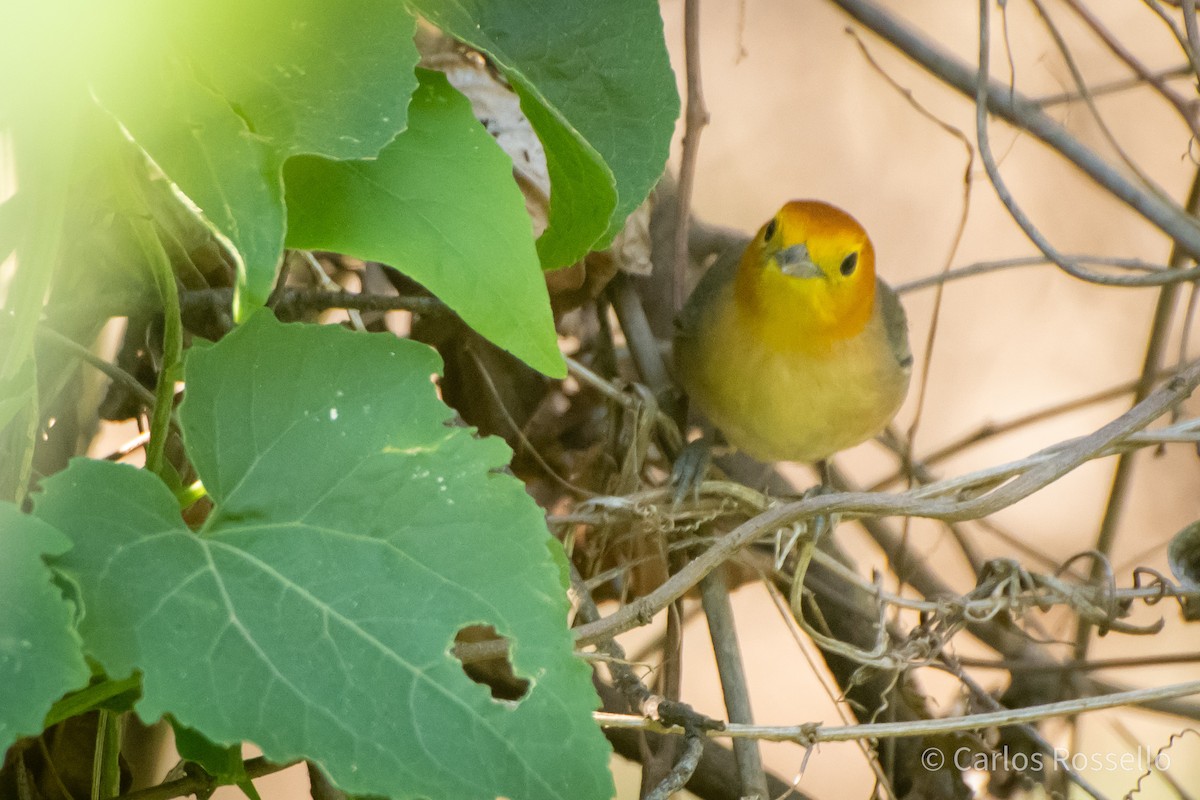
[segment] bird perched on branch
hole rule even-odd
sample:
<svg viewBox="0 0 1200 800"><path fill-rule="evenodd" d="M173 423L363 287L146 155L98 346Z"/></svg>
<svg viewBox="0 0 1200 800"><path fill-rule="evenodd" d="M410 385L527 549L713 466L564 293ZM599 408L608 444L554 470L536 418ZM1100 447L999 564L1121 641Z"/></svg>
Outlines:
<svg viewBox="0 0 1200 800"><path fill-rule="evenodd" d="M894 291L876 277L874 247L861 225L847 213L822 201L790 201L760 229L737 262L717 263L700 281L681 313L674 345L678 374L690 398L735 447L762 461L818 461L876 435L889 423L906 396L912 363L904 311Z"/></svg>

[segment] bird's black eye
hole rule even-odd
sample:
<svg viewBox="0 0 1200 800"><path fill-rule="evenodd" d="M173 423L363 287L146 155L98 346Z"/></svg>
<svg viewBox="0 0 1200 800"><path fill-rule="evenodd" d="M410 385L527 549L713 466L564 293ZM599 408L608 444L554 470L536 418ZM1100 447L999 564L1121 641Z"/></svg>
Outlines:
<svg viewBox="0 0 1200 800"><path fill-rule="evenodd" d="M858 252L852 252L844 258L840 266L840 271L843 276L850 276L856 269L858 261Z"/></svg>
<svg viewBox="0 0 1200 800"><path fill-rule="evenodd" d="M770 240L776 232L777 226L777 220L773 218L766 225L764 231L764 240Z"/></svg>

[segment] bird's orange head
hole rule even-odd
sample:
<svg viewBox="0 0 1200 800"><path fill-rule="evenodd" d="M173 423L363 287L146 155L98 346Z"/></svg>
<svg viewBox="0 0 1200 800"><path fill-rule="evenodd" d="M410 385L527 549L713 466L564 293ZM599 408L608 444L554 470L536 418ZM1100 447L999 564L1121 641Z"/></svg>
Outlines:
<svg viewBox="0 0 1200 800"><path fill-rule="evenodd" d="M832 341L851 337L863 330L873 313L875 294L875 258L873 246L862 226L846 212L818 200L789 201L760 230L742 255L735 283L735 300L760 331L762 338L780 350L806 350L817 352L827 349Z"/></svg>

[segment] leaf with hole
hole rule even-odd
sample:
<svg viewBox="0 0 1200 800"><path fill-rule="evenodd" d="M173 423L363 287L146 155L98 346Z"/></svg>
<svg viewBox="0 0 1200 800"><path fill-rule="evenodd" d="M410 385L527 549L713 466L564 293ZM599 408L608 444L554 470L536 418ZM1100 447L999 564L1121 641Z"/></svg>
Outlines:
<svg viewBox="0 0 1200 800"><path fill-rule="evenodd" d="M186 397L178 413L188 451L216 507L199 532L186 529L170 491L149 472L106 462L75 460L67 471L47 480L34 512L66 533L75 546L56 563L78 582L87 612L80 625L86 648L112 676L142 670L144 694L136 710L147 720L168 713L222 747L251 740L273 761L310 758L344 791L393 797L518 798L596 798L612 796L607 744L590 717L596 703L586 664L574 656L566 619L563 556L547 532L540 512L516 479L500 472L511 452L499 439L477 439L469 429L445 424L451 413L436 397L430 380L439 360L426 346L380 334L355 334L341 328L281 324L262 311L216 345L188 355ZM488 624L511 642L514 672L530 684L520 702L504 702L467 677L449 650L461 628Z"/></svg>

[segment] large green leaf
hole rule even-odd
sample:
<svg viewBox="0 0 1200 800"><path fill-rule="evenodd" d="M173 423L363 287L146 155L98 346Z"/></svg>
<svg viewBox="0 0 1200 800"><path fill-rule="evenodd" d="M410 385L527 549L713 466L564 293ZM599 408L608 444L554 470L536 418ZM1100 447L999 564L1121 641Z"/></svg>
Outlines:
<svg viewBox="0 0 1200 800"><path fill-rule="evenodd" d="M520 95L523 109L545 145L552 186L550 223L538 246L545 267L559 267L577 260L593 246L607 244L661 176L679 109L679 100L662 33L659 5L653 0L611 0L589 3L564 3L559 0L459 0L453 4L437 0L408 0L409 4L437 26L488 54L503 70Z"/></svg>
<svg viewBox="0 0 1200 800"><path fill-rule="evenodd" d="M42 730L44 718L54 702L68 691L85 685L90 675L72 621L72 609L52 581L50 571L42 560L43 555L63 553L69 546L67 538L42 521L22 513L12 504L0 502L0 609L4 609L0 617L0 753L5 752L19 735L35 735Z"/></svg>
<svg viewBox="0 0 1200 800"><path fill-rule="evenodd" d="M560 378L566 371L557 343L547 292L538 264L530 220L521 194L512 178L512 163L475 119L467 100L449 85L442 73L419 70L420 83L409 110L409 127L373 160L350 162L311 157L295 157L286 166L289 246L332 250L391 264L427 287L463 317L474 329L541 371Z"/></svg>
<svg viewBox="0 0 1200 800"><path fill-rule="evenodd" d="M400 5L388 0L369 0L349 6L318 0L248 4L227 0L189 0L165 4L151 0L127 0L103 6L105 24L100 33L111 41L91 75L97 96L177 185L197 204L211 223L235 245L244 263L243 288L250 303L262 303L272 287L283 244L284 224L280 171L285 158L300 152L336 158L371 157L404 127L407 101L416 83L411 71L418 57L412 39L415 21Z"/></svg>
<svg viewBox="0 0 1200 800"><path fill-rule="evenodd" d="M430 379L439 359L424 345L384 335L360 335L335 327L280 325L262 311L213 347L190 354L186 367L187 395L179 413L188 451L217 507L199 533L187 531L168 489L148 472L106 462L76 460L66 472L46 480L34 512L66 533L75 545L56 564L77 581L87 610L80 626L87 650L114 676L142 669L145 689L137 710L149 720L167 712L221 746L252 740L274 761L310 757L346 791L401 797L510 798L594 798L611 796L606 743L589 715L596 704L586 665L571 653L562 565L536 506L513 477L498 472L510 454L500 439L476 439L469 429L445 425L451 411L437 400ZM531 684L519 703L500 702L468 677L449 651L458 630L473 624L489 624L511 641L514 670Z"/></svg>

